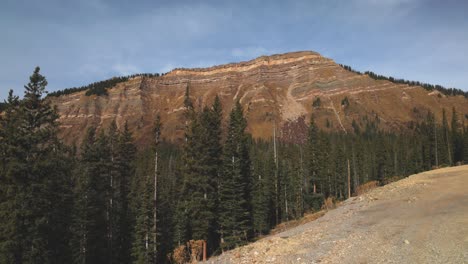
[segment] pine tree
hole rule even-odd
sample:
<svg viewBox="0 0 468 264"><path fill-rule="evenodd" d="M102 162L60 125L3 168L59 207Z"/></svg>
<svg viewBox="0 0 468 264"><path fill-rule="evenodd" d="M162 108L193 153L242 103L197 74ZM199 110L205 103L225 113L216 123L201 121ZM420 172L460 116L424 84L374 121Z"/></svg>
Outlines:
<svg viewBox="0 0 468 264"><path fill-rule="evenodd" d="M334 169L333 171L334 175L335 197L339 197L340 199L344 198L346 192L345 187L347 171L346 169L347 161L346 154L346 150L343 142L340 138L336 137L334 143L335 149L333 157L334 157Z"/></svg>
<svg viewBox="0 0 468 264"><path fill-rule="evenodd" d="M137 166L135 178L132 182L132 214L134 217L134 221L132 249L132 254L133 263L141 263L139 264L151 263L152 255L149 248L152 246L152 230L153 220L152 222L154 204L153 203L153 184L152 170L154 166L150 157L149 159L150 153L146 152L145 159L139 159L139 162Z"/></svg>
<svg viewBox="0 0 468 264"><path fill-rule="evenodd" d="M468 126L464 128L464 138L463 142L464 140L463 155L465 164L468 164Z"/></svg>
<svg viewBox="0 0 468 264"><path fill-rule="evenodd" d="M424 161L424 165L425 169L429 170L434 166L438 167L440 162L439 161L439 145L438 138L442 138L439 134L434 114L431 112L429 110L426 119L421 126L418 132L422 135L423 143L422 153Z"/></svg>
<svg viewBox="0 0 468 264"><path fill-rule="evenodd" d="M114 262L119 263L130 263L131 239L131 231L132 217L129 206L130 194L130 179L135 175L135 162L136 148L133 142L133 137L128 127L127 122L125 122L123 131L119 135L114 158L114 165L115 175L113 185L114 216L113 229L114 247L113 245Z"/></svg>
<svg viewBox="0 0 468 264"><path fill-rule="evenodd" d="M36 67L25 89L24 99L20 100L10 92L4 117L2 117L0 131L2 158L0 173L0 214L2 218L0 230L0 262L11 263L43 263L66 262L70 261L68 242L69 236L68 229L70 207L69 186L70 164L66 150L57 139L57 122L58 116L55 109L51 107L49 102L42 99L47 83L46 78L40 74L40 68Z"/></svg>
<svg viewBox="0 0 468 264"><path fill-rule="evenodd" d="M446 113L445 109L443 109L442 116L442 125L440 129L438 140L439 152L440 164L447 165L449 166L452 165L452 143L449 136L450 134Z"/></svg>
<svg viewBox="0 0 468 264"><path fill-rule="evenodd" d="M110 177L109 173L111 168L109 142L107 137L103 132L96 138L95 128L89 128L86 136L81 148L81 157L75 181L75 199L73 229L74 237L73 241L74 263L103 263L109 261L111 252L109 246L109 200L110 186L109 188Z"/></svg>
<svg viewBox="0 0 468 264"><path fill-rule="evenodd" d="M316 193L318 183L320 163L319 158L320 152L320 137L318 128L315 123L313 115L311 117L308 134L307 150L308 160L308 165L310 177L311 185L313 189L313 193Z"/></svg>
<svg viewBox="0 0 468 264"><path fill-rule="evenodd" d="M459 162L463 161L463 141L461 127L460 127L457 113L454 106L453 106L452 110L451 131L452 146L453 160L455 164Z"/></svg>
<svg viewBox="0 0 468 264"><path fill-rule="evenodd" d="M202 145L200 149L202 154L199 161L200 167L200 175L202 179L199 183L204 181L204 201L207 210L205 220L207 222L202 225L208 225L202 230L202 234L198 238L205 240L211 252L212 252L219 246L219 240L217 232L217 225L216 216L217 212L219 176L221 168L221 159L222 155L221 136L222 107L219 99L216 95L213 105L210 109L204 108L200 116L201 133L200 138ZM193 236L196 240L197 236Z"/></svg>
<svg viewBox="0 0 468 264"><path fill-rule="evenodd" d="M256 235L267 234L272 227L277 224L276 215L276 181L275 172L276 168L273 153L271 146L271 142L256 141L251 147L252 165L252 197L253 219L253 227Z"/></svg>
<svg viewBox="0 0 468 264"><path fill-rule="evenodd" d="M21 254L19 230L17 228L19 220L15 216L15 211L19 209L15 200L15 177L9 171L13 169L11 163L14 159L9 155L13 155L17 148L16 145L18 145L16 137L19 119L17 118L18 114L19 100L18 96L14 95L10 89L7 101L5 103L5 109L2 116L0 114L0 149L1 153L0 174L0 223L2 223L0 226L0 262L9 263L16 263L21 260Z"/></svg>
<svg viewBox="0 0 468 264"><path fill-rule="evenodd" d="M179 198L175 207L175 230L174 243L179 246L183 244L191 238L189 222L190 208L188 195L191 190L188 182L190 179L191 168L194 159L192 155L193 151L193 147L192 140L194 131L193 130L194 125L193 122L196 118L196 114L190 95L189 85L187 85L185 93L184 104L185 129L184 134L185 139L184 143L182 156L183 164L180 170L181 175L182 173L181 186L179 193Z"/></svg>
<svg viewBox="0 0 468 264"><path fill-rule="evenodd" d="M221 176L219 187L219 193L220 209L219 214L221 241L221 248L227 249L244 244L251 239L252 233L251 185L250 164L250 159L248 141L248 136L245 131L247 123L243 115L242 107L238 101L230 114L227 138L224 149L223 160L223 170Z"/></svg>
<svg viewBox="0 0 468 264"><path fill-rule="evenodd" d="M109 128L108 134L107 136L108 140L109 154L110 163L108 167L109 169L109 177L107 199L108 231L108 236L109 262L113 263L114 259L119 252L116 250L119 246L114 245L119 242L119 229L118 224L120 221L120 208L122 200L118 191L119 189L118 184L119 186L120 173L118 169L118 159L117 155L118 149L119 132L115 120L113 120Z"/></svg>
<svg viewBox="0 0 468 264"><path fill-rule="evenodd" d="M267 234L272 226L271 221L271 217L274 213L274 207L275 201L274 194L275 190L273 185L274 181L274 163L273 158L269 155L264 156L257 152L252 155L253 184L252 195L253 217L253 226L255 234L258 235ZM256 145L258 149L261 146ZM251 151L255 151L254 147Z"/></svg>
<svg viewBox="0 0 468 264"><path fill-rule="evenodd" d="M135 179L132 185L134 212L133 212L135 219L134 238L132 246L133 263L156 263L161 254L158 247L161 243L159 238L162 228L158 228L158 223L161 217L159 215L161 205L159 192L161 188L159 187L161 174L160 169L160 150L162 123L159 115L157 115L155 121L153 129L154 140L151 150L150 148L151 155L143 155L145 158L138 167L141 171L137 171Z"/></svg>

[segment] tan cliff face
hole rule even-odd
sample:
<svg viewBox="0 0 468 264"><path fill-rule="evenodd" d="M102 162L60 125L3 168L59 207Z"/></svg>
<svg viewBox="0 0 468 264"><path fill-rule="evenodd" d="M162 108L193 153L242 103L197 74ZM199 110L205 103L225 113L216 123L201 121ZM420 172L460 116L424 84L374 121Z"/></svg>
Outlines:
<svg viewBox="0 0 468 264"><path fill-rule="evenodd" d="M468 112L468 100L461 96L443 96L436 92L431 92L417 86L410 86L375 80L365 75L361 75L345 70L331 59L325 58L314 52L295 52L285 54L260 57L251 61L197 69L176 69L161 77L137 77L108 89L108 96L85 96L85 91L50 99L57 106L60 116L61 136L66 143L79 145L89 127L106 128L114 119L121 128L126 121L139 145L143 146L151 140L152 126L156 115L160 113L163 124L163 137L171 141L177 142L183 137L184 121L184 96L187 85L190 90L190 96L196 108L212 103L216 95L220 96L226 118L235 101L239 100L243 106L248 122L248 130L255 138L271 138L274 126L280 127L286 122L305 116L307 122L312 112L321 128L328 130L352 131L353 120L362 125L365 117L378 118L382 129L399 129L409 122L422 120L429 109L434 112L440 121L443 107L450 118L452 106L456 108L462 119ZM312 103L319 96L321 100L321 107L312 108ZM342 106L341 102L346 96L349 102L349 106Z"/></svg>

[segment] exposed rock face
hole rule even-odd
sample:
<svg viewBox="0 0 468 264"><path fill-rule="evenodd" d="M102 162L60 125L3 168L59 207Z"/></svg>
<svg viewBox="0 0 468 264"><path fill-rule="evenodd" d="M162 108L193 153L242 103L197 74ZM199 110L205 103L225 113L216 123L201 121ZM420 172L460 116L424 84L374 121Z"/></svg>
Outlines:
<svg viewBox="0 0 468 264"><path fill-rule="evenodd" d="M456 108L462 118L468 111L468 100L461 96L441 96L436 92L429 92L420 87L397 84L386 81L377 81L365 75L355 74L344 69L332 60L313 52L296 52L279 55L260 57L251 61L198 69L176 69L161 77L137 77L108 90L108 96L86 96L82 92L51 99L59 110L61 126L61 135L67 143L80 143L88 127L94 126L98 128L107 127L114 118L120 128L127 121L140 146L152 139L151 130L156 113L160 113L164 126L163 135L167 140L178 141L183 137L184 122L183 113L185 87L190 86L190 95L196 108L212 103L216 94L220 97L226 118L235 101L239 99L243 106L249 123L248 129L255 138L271 138L274 125L279 127L285 122L305 115L307 120L313 111L319 126L325 129L351 131L353 119L359 125L365 117L379 119L382 128L397 129L403 127L407 122L421 120L430 108L440 120L443 107L450 116L452 106ZM312 103L319 96L321 100L321 107L312 108ZM348 97L349 105L342 105L342 99Z"/></svg>

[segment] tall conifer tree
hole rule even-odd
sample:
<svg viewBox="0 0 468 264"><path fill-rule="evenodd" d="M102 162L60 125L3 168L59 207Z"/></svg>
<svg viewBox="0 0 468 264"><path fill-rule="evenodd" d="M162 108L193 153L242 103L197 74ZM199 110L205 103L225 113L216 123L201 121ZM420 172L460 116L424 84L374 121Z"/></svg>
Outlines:
<svg viewBox="0 0 468 264"><path fill-rule="evenodd" d="M221 241L221 248L227 249L244 244L251 238L252 234L251 182L250 167L250 159L248 141L248 136L245 132L247 123L244 117L242 107L238 100L234 108L231 112L229 121L227 139L224 149L223 160L223 170L221 174L219 189L220 210L219 214Z"/></svg>
<svg viewBox="0 0 468 264"><path fill-rule="evenodd" d="M47 263L68 262L70 257L68 245L69 234L68 230L70 206L69 187L70 166L67 162L67 154L57 138L57 122L58 116L55 109L51 107L50 103L42 98L47 84L46 78L40 74L40 68L36 67L30 78L30 82L25 86L24 99L20 100L10 92L4 117L2 117L0 131L2 158L0 173L0 214L1 218L0 237L0 263Z"/></svg>

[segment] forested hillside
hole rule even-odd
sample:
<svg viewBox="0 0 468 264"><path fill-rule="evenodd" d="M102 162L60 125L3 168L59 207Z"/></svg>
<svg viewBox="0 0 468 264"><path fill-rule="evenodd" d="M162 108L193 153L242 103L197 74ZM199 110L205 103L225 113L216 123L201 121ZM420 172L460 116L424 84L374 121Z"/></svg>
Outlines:
<svg viewBox="0 0 468 264"><path fill-rule="evenodd" d="M217 96L207 107L197 106L189 88L185 91L183 120L179 124L184 130L183 146L172 144L163 140L163 125L158 114L153 116L154 125L145 148L137 149L131 131L126 123L119 127L114 120L108 128L89 128L80 145L66 146L58 138L59 116L48 100L43 99L47 82L37 67L25 89L25 96L21 100L10 91L0 122L0 263L163 263L187 261L192 257L201 257L200 248L205 242L208 256L243 245L268 232L279 223L302 217L304 213L320 209L325 198L345 199L354 194L357 187L370 181L384 184L391 180L434 168L468 162L468 129L455 108L443 110L441 123L437 123L433 112L426 112L424 121L408 123L407 128L400 132L382 131L378 116L363 116L364 127L355 126L354 131L326 132L321 130L314 119L307 120L303 117L274 128L272 140L255 139L246 132L248 121L239 100L228 110ZM222 117L224 113L229 113L226 123ZM448 121L446 110L453 113Z"/></svg>

